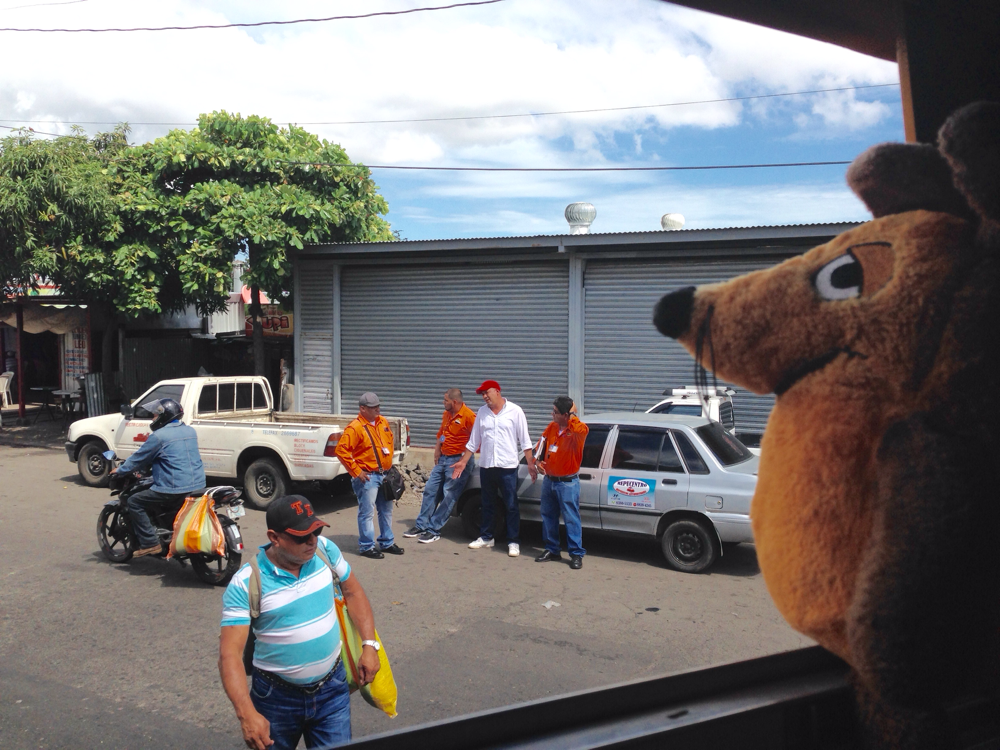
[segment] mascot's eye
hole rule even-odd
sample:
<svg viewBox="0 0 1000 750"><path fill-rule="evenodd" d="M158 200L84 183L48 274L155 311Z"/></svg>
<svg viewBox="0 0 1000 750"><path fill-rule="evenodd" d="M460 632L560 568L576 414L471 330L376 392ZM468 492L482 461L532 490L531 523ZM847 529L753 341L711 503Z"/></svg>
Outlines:
<svg viewBox="0 0 1000 750"><path fill-rule="evenodd" d="M823 298L829 300L844 300L860 296L863 284L863 275L862 266L852 254L848 253L837 258L823 266L814 277L814 285L816 289Z"/></svg>

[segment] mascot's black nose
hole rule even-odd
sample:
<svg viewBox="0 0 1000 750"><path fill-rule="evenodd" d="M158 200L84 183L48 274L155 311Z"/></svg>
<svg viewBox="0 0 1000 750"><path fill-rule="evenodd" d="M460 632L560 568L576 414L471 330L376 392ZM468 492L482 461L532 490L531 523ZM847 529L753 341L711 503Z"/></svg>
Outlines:
<svg viewBox="0 0 1000 750"><path fill-rule="evenodd" d="M653 321L657 329L664 335L676 339L683 335L690 327L691 316L695 287L689 286L663 296L654 308Z"/></svg>

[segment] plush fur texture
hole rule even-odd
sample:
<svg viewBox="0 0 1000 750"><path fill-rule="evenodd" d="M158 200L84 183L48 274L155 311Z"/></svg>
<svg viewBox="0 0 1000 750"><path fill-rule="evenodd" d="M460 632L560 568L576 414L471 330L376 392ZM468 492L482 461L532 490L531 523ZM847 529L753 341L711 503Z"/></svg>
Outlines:
<svg viewBox="0 0 1000 750"><path fill-rule="evenodd" d="M996 431L1000 420L1000 105L981 103L959 110L942 129L939 149L890 143L871 148L851 165L847 180L877 218L778 266L723 283L678 291L661 299L653 321L721 377L757 392L778 394L762 443L758 484L751 513L759 564L771 595L787 622L846 660L854 670L860 707L878 747L953 747L957 741L947 708L953 703L1000 688L1000 479Z"/></svg>

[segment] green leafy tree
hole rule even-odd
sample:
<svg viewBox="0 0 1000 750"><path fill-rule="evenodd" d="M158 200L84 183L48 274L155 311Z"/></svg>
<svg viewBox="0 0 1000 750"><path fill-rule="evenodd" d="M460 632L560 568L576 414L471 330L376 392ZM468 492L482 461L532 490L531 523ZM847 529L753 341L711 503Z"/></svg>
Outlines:
<svg viewBox="0 0 1000 750"><path fill-rule="evenodd" d="M297 127L280 128L264 117L233 115L223 111L200 116L198 127L190 131L176 130L154 141L134 148L116 172L125 220L136 233L147 232L146 246L167 248L166 256L177 259L181 296L198 300L203 308L224 304L230 264L238 253L248 254L248 269L243 279L252 289L253 338L256 372L263 375L264 355L259 294L261 290L277 301L291 289L288 248L302 248L307 244L336 241L377 241L394 239L388 224L382 217L389 209L365 167L352 163L342 148Z"/></svg>
<svg viewBox="0 0 1000 750"><path fill-rule="evenodd" d="M230 269L219 262L209 270L198 258L199 248L168 245L129 208L133 199L130 191L148 189L128 141L128 126L123 126L90 139L80 133L48 140L37 139L30 131L20 131L0 141L0 279L7 293L25 293L43 277L57 285L64 295L80 299L103 312L109 324L105 327L101 368L110 387L116 335L121 318L180 310L190 303L210 311L224 306Z"/></svg>

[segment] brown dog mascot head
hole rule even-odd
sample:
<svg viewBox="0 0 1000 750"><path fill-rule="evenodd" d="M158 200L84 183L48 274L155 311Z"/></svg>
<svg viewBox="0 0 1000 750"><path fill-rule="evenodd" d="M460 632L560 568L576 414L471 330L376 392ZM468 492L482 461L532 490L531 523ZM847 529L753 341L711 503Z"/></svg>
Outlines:
<svg viewBox="0 0 1000 750"><path fill-rule="evenodd" d="M1000 466L996 444L1000 418L1000 104L977 103L958 111L941 130L938 147L884 143L865 152L849 168L847 181L876 217L797 258L728 282L674 291L657 303L653 322L662 333L678 340L719 376L757 392L778 395L761 446L759 479L750 514L760 566L773 600L789 623L847 661L854 671L859 700L876 745L888 747L948 747L957 741L947 708L954 703L997 689L1000 669Z"/></svg>

